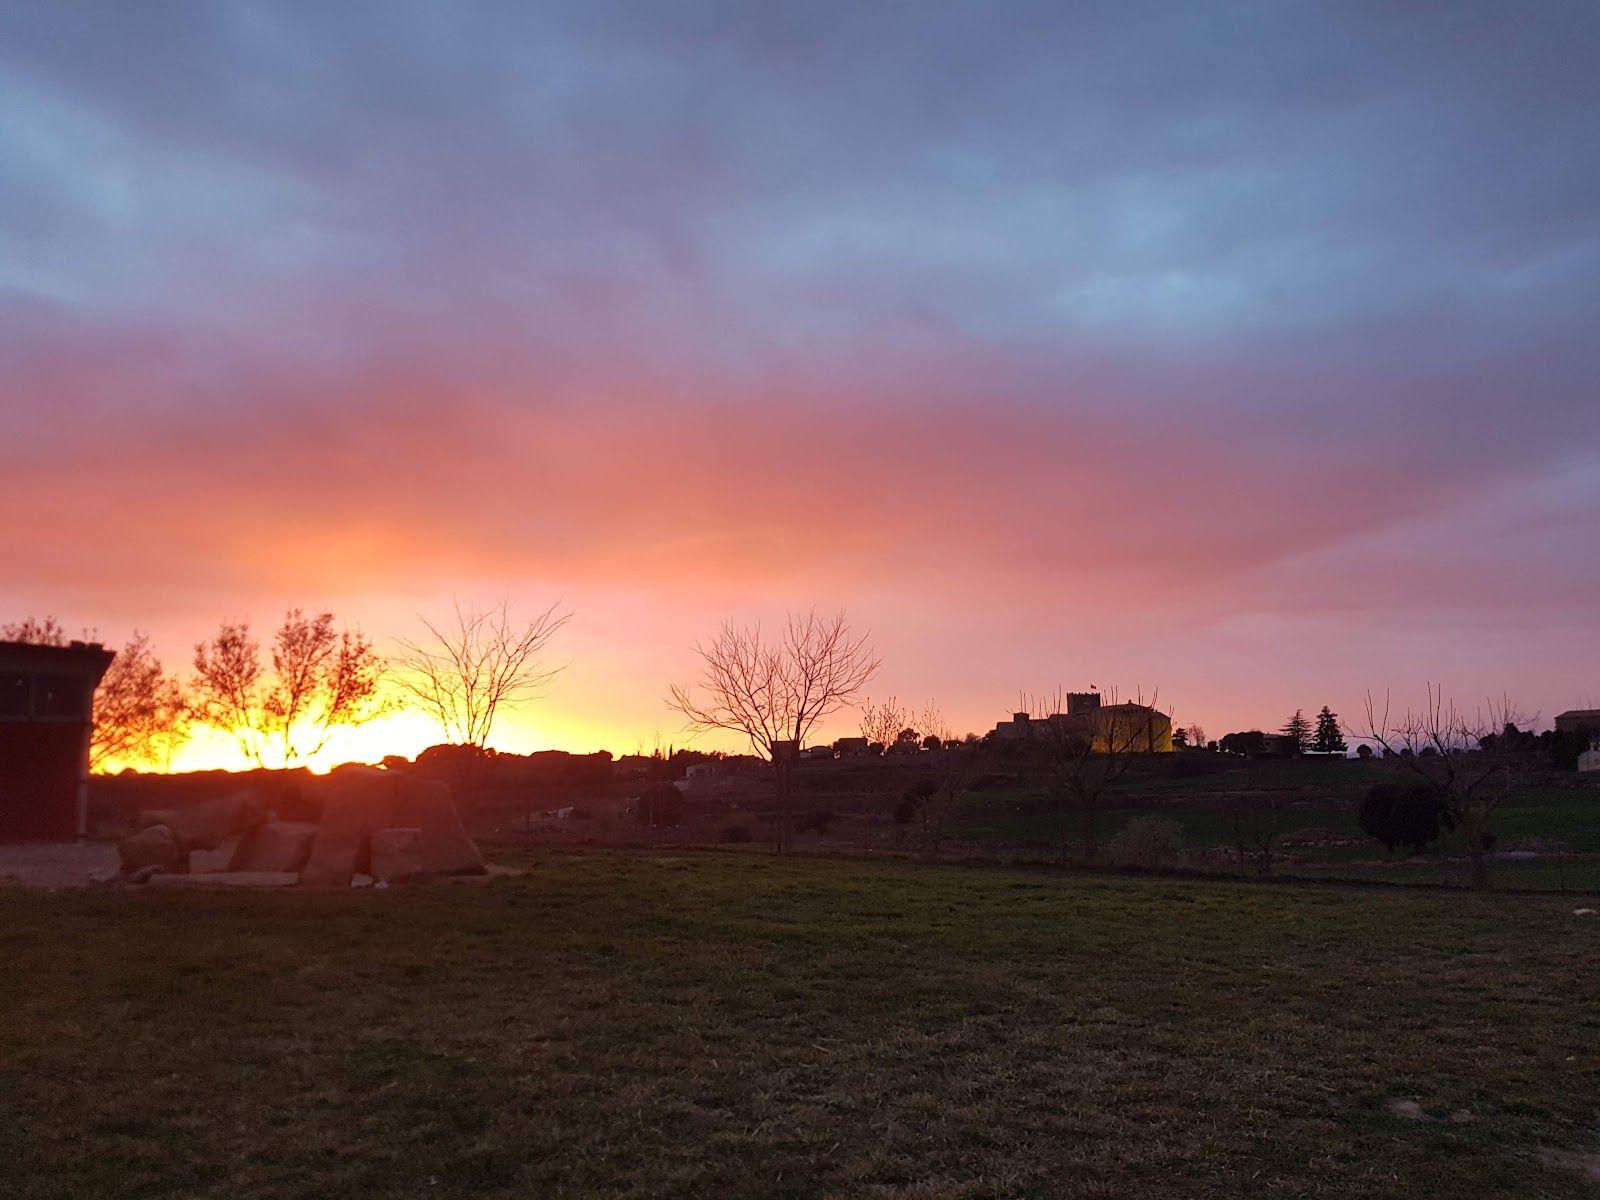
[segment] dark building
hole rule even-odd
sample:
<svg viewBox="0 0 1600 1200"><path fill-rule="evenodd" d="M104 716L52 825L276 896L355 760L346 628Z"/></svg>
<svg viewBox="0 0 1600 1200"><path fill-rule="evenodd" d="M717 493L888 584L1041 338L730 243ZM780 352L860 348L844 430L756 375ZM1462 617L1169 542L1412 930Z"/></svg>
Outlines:
<svg viewBox="0 0 1600 1200"><path fill-rule="evenodd" d="M1555 716L1554 721L1556 732L1590 736L1592 738L1600 738L1600 709L1581 709L1567 711Z"/></svg>
<svg viewBox="0 0 1600 1200"><path fill-rule="evenodd" d="M87 775L94 691L115 655L98 644L74 642L64 647L0 641L0 841L71 839L86 833Z"/></svg>

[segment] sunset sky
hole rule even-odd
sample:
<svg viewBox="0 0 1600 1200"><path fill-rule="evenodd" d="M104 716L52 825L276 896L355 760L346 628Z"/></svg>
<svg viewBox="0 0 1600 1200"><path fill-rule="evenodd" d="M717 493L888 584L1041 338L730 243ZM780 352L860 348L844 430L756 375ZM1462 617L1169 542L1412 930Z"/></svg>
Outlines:
<svg viewBox="0 0 1600 1200"><path fill-rule="evenodd" d="M458 600L572 608L555 657L571 664L545 699L498 729L501 748L632 749L685 740L663 694L696 672L692 646L726 618L776 620L788 608L847 609L884 656L872 694L939 702L957 729L986 730L1025 693L1116 683L1219 735L1327 705L1354 716L1368 687L1416 699L1431 680L1465 701L1506 692L1541 717L1600 702L1600 12L1587 3L1481 4L468 4L0 4L0 621L46 612L115 643L141 628L173 667L225 619L269 630L289 606L331 611L385 648ZM438 738L414 715L332 748L333 759L413 752ZM203 738L178 765L229 763L224 746Z"/></svg>

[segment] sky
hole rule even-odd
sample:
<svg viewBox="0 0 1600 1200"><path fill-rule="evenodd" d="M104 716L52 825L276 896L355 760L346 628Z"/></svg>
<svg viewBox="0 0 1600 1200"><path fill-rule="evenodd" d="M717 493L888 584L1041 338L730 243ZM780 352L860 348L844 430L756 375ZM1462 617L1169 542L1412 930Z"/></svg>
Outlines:
<svg viewBox="0 0 1600 1200"><path fill-rule="evenodd" d="M1466 702L1508 693L1528 715L1600 703L1600 71L1600 10L1591 4L693 3L0 3L0 619L48 613L115 643L140 629L179 672L222 620L269 630L289 607L330 611L386 649L453 605L509 598L529 614L559 600L575 614L553 651L566 668L545 699L501 722L500 747L632 750L686 741L664 693L697 673L693 647L726 620L777 622L788 609L846 610L884 658L870 694L939 705L953 727L984 731L1028 694L1114 684L1218 735L1328 705L1353 718L1370 688L1409 703L1432 681ZM415 713L333 746L335 758L412 752L438 738ZM204 737L180 754L180 766L228 764L226 745Z"/></svg>

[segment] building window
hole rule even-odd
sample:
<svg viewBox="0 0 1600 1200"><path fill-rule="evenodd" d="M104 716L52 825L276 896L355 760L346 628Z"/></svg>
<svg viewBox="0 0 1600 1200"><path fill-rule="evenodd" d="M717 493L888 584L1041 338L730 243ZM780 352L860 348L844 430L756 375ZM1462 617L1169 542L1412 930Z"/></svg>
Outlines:
<svg viewBox="0 0 1600 1200"><path fill-rule="evenodd" d="M0 672L0 719L13 718L27 718L30 714L31 677L26 674L14 672Z"/></svg>
<svg viewBox="0 0 1600 1200"><path fill-rule="evenodd" d="M84 718L88 717L87 695L83 680L75 676L43 675L37 677L35 685L34 707L35 715L41 718Z"/></svg>

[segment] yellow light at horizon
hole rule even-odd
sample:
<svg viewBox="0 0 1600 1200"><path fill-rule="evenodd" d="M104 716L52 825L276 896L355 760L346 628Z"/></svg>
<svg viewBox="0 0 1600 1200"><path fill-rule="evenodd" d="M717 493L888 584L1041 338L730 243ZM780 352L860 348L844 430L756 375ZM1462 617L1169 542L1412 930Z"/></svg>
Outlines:
<svg viewBox="0 0 1600 1200"><path fill-rule="evenodd" d="M447 740L437 724L416 710L400 710L358 726L337 729L320 751L297 764L321 775L344 763L379 763L386 755L413 759L424 750ZM503 752L523 754L542 749L563 749L581 753L601 748L627 754L637 739L620 733L549 721L548 717L510 712L498 721L489 747ZM162 762L150 763L110 761L101 772L112 775L127 767L146 772L175 773L212 770L243 771L258 767L230 732L207 726L195 726L188 740L175 748ZM278 769L284 765L269 753L265 766Z"/></svg>

